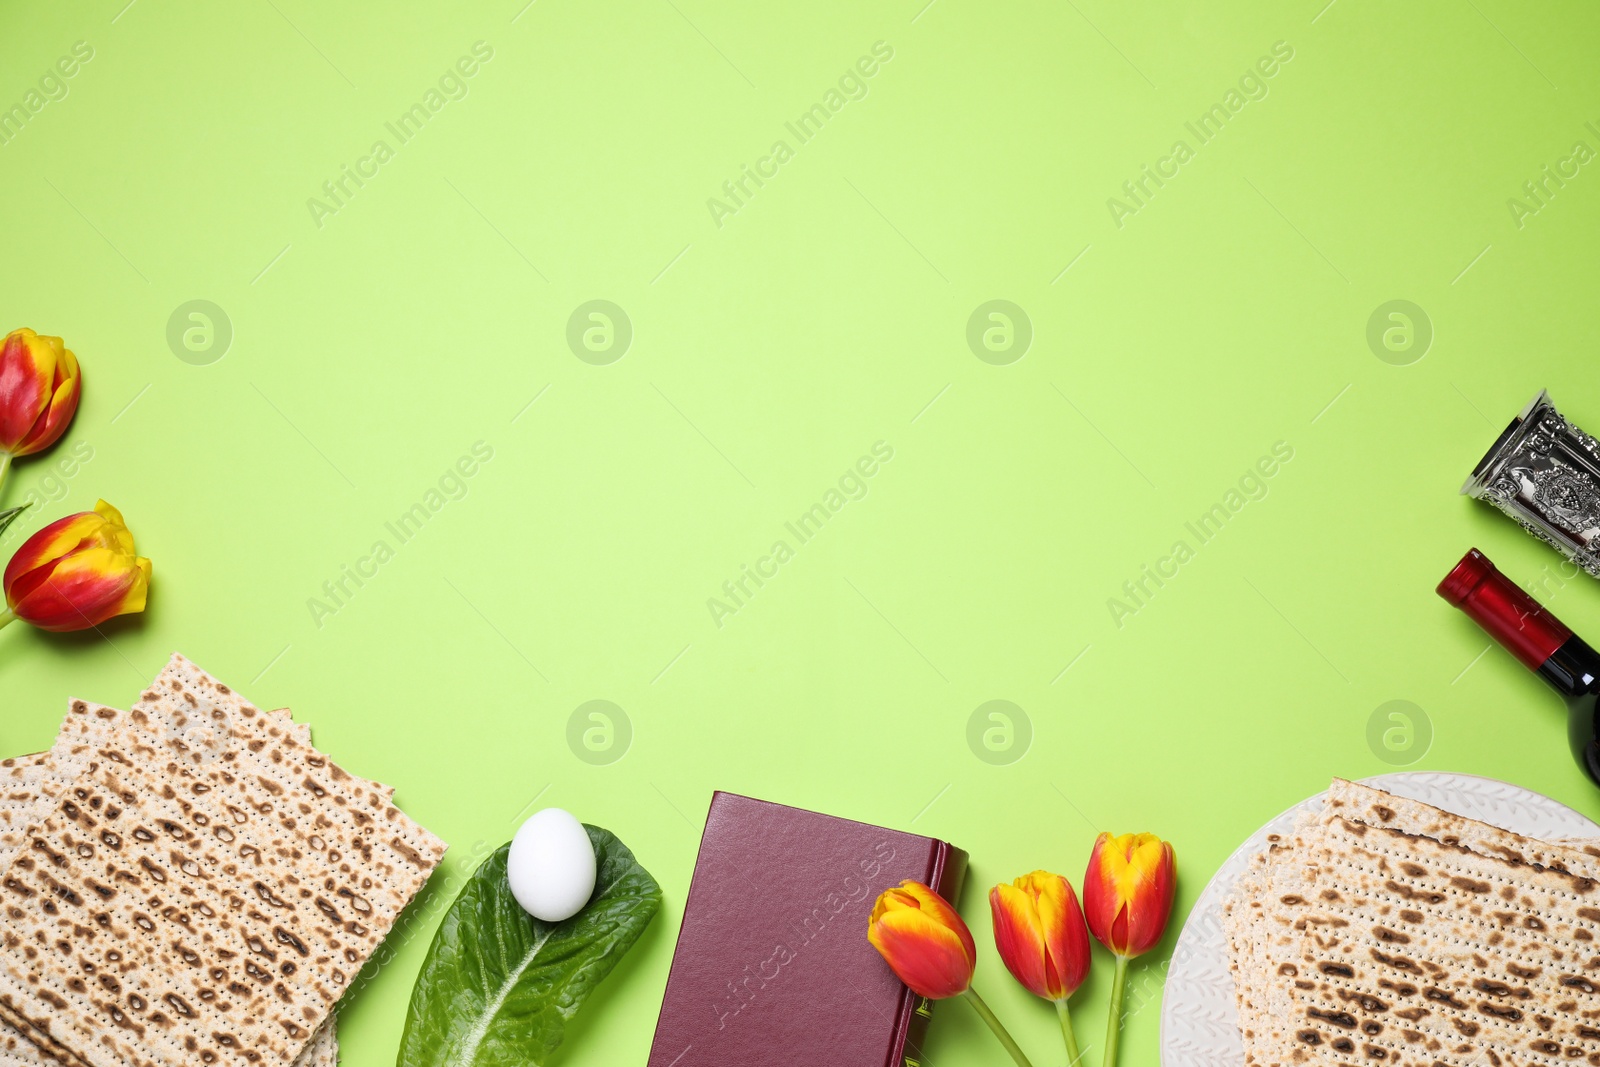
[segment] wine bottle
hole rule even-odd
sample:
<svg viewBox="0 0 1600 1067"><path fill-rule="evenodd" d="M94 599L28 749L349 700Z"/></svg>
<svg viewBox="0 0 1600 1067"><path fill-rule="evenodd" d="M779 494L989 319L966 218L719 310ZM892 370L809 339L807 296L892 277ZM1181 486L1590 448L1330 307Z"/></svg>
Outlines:
<svg viewBox="0 0 1600 1067"><path fill-rule="evenodd" d="M1573 756L1587 776L1600 786L1600 673L1600 655L1521 588L1510 581L1479 550L1471 549L1437 587L1438 594L1477 622L1489 635L1560 694L1568 705L1568 737Z"/></svg>

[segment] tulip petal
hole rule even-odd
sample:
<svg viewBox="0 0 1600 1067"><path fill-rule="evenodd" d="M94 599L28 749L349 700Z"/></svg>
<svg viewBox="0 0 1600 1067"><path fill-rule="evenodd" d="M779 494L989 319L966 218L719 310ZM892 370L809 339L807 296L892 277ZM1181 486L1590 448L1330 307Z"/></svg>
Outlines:
<svg viewBox="0 0 1600 1067"><path fill-rule="evenodd" d="M143 612L146 606L153 567L151 560L146 557L137 557L134 562L137 573L133 577L128 589L121 602L117 605L113 615L131 614Z"/></svg>
<svg viewBox="0 0 1600 1067"><path fill-rule="evenodd" d="M1143 906L1130 906L1127 913L1128 941L1141 952L1147 951L1160 941L1168 922L1175 892L1174 853L1171 845L1153 838L1150 842L1143 843L1130 858L1130 865L1137 873L1132 899L1143 902Z"/></svg>
<svg viewBox="0 0 1600 1067"><path fill-rule="evenodd" d="M875 903L868 926L868 939L902 981L918 995L940 1000L963 993L969 987L976 960L975 946L965 922L943 898L925 885L906 880L900 886L883 892Z"/></svg>
<svg viewBox="0 0 1600 1067"><path fill-rule="evenodd" d="M1012 884L999 884L991 890L990 899L996 948L1004 964L1017 981L1036 996L1053 1000L1063 996L1061 984L1049 959L1039 915L1032 894Z"/></svg>
<svg viewBox="0 0 1600 1067"><path fill-rule="evenodd" d="M67 554L86 541L92 542L105 523L105 519L95 512L80 512L55 521L31 535L15 553L4 571L3 584L12 607L16 605L12 598L14 588L23 576Z"/></svg>
<svg viewBox="0 0 1600 1067"><path fill-rule="evenodd" d="M103 500L98 500L94 510L104 521L104 525L96 534L97 543L120 550L130 556L134 554L135 548L132 533L127 527L119 510Z"/></svg>
<svg viewBox="0 0 1600 1067"><path fill-rule="evenodd" d="M974 959L966 953L958 934L919 910L897 909L885 915L869 929L869 939L904 983L919 995L940 999L959 994L969 986Z"/></svg>
<svg viewBox="0 0 1600 1067"><path fill-rule="evenodd" d="M1036 905L1045 937L1049 959L1065 996L1069 996L1081 986L1089 973L1091 958L1089 935L1081 906L1069 882L1065 878L1037 871L1031 878L1037 878L1038 897Z"/></svg>
<svg viewBox="0 0 1600 1067"><path fill-rule="evenodd" d="M1147 952L1160 941L1170 916L1176 885L1175 855L1171 845L1150 834L1125 835L1118 837L1103 833L1096 842L1084 883L1084 908L1090 931L1112 951L1128 958Z"/></svg>
<svg viewBox="0 0 1600 1067"><path fill-rule="evenodd" d="M889 892L897 894L896 901L907 900L916 908L928 914L939 924L955 931L962 943L967 958L975 961L976 949L968 927L955 910L943 897L925 885L908 880L902 882L898 888Z"/></svg>
<svg viewBox="0 0 1600 1067"><path fill-rule="evenodd" d="M110 548L93 547L69 555L51 568L12 607L17 615L37 627L49 631L71 631L95 626L124 611L124 605L134 602L142 609L148 573L123 554Z"/></svg>
<svg viewBox="0 0 1600 1067"><path fill-rule="evenodd" d="M40 336L30 329L19 329L6 336L0 343L0 450L11 451L30 433L52 394L57 363L57 350L48 343L53 339Z"/></svg>
<svg viewBox="0 0 1600 1067"><path fill-rule="evenodd" d="M62 349L53 382L53 390L46 408L25 438L16 445L13 451L16 456L28 455L44 450L56 442L69 426L78 406L81 393L82 379L76 359L71 351Z"/></svg>
<svg viewBox="0 0 1600 1067"><path fill-rule="evenodd" d="M116 615L144 610L152 571L151 560L134 555L134 539L116 508L101 500L95 510L68 516L38 531L21 546L7 566L4 575L5 599L16 616L44 630L69 631L95 626Z"/></svg>
<svg viewBox="0 0 1600 1067"><path fill-rule="evenodd" d="M1011 973L1026 988L1045 999L1060 1001L1072 996L1087 977L1091 962L1089 933L1076 895L1067 879L1047 871L1035 871L1008 884L996 885L990 896L997 950Z"/></svg>

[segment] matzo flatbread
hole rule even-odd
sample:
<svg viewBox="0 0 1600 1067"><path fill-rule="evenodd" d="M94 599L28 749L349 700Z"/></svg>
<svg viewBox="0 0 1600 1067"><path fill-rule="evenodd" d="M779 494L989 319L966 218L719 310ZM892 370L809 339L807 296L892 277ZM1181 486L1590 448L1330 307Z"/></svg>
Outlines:
<svg viewBox="0 0 1600 1067"><path fill-rule="evenodd" d="M67 714L50 751L0 762L0 787L4 787L4 800L0 802L0 869L10 860L42 794L54 795L87 766L93 746L111 732L127 713L111 707L77 699L69 700ZM303 742L310 743L310 726L291 723L289 710L285 708L271 713L282 718ZM173 731L167 737L176 750L188 751L180 733Z"/></svg>
<svg viewBox="0 0 1600 1067"><path fill-rule="evenodd" d="M1290 842L1264 855L1260 872L1239 882L1231 907L1237 910L1259 903L1263 920L1230 945L1241 1002L1241 1032L1250 1062L1264 1064L1333 1064L1393 1067L1554 1067L1572 1063L1600 1064L1600 870L1600 850L1589 844L1540 842L1354 783L1335 781L1323 812L1302 817ZM1298 872L1305 879L1302 891L1281 893ZM1261 1002L1270 1020L1261 1026Z"/></svg>
<svg viewBox="0 0 1600 1067"><path fill-rule="evenodd" d="M4 762L9 783L5 803L5 819L0 824L0 868L7 866L25 841L25 831L42 807L41 795L47 791L54 795L77 773L88 750L84 737L97 729L105 721L122 715L118 710L71 700L68 715L51 751ZM0 1067L39 1067L50 1062L38 1048L7 1022L0 1021Z"/></svg>
<svg viewBox="0 0 1600 1067"><path fill-rule="evenodd" d="M302 1052L352 978L437 863L445 846L390 805L388 790L350 775L298 739L278 718L261 711L177 656L154 685L91 754L86 766L27 833L27 846L0 875L0 1013L51 1056L91 1067L288 1063Z"/></svg>
<svg viewBox="0 0 1600 1067"><path fill-rule="evenodd" d="M7 866L24 842L27 828L59 793L92 762L92 752L95 742L114 726L126 714L117 709L73 699L51 750L34 759L18 783L16 808L11 819L0 830L0 870ZM32 799L25 800L21 797L23 780Z"/></svg>
<svg viewBox="0 0 1600 1067"><path fill-rule="evenodd" d="M1330 826L1325 840L1338 858L1324 873L1313 909L1322 934L1303 943L1304 959L1317 975L1318 989L1300 999L1303 1005L1319 1004L1323 1012L1303 1022L1331 1042L1353 1039L1369 1059L1370 1049L1439 1044L1460 1056L1486 1049L1514 1062L1539 1055L1570 1060L1600 1053L1600 1032L1591 1019L1600 1003L1595 942L1600 913L1590 906L1595 890L1576 891L1577 878L1551 871L1535 872L1425 839L1394 848L1396 840L1356 823Z"/></svg>
<svg viewBox="0 0 1600 1067"><path fill-rule="evenodd" d="M1326 818L1337 815L1356 820L1374 827L1433 838L1443 843L1521 863L1572 871L1600 881L1600 848L1593 842L1541 841L1368 786L1334 778L1324 810Z"/></svg>
<svg viewBox="0 0 1600 1067"><path fill-rule="evenodd" d="M49 758L49 753L45 752L11 758L0 761L0 829L10 828L20 819L25 820L27 811L38 794L38 781L45 772L45 766Z"/></svg>
<svg viewBox="0 0 1600 1067"><path fill-rule="evenodd" d="M1247 1067L1269 1067L1276 1062L1277 1051L1281 1046L1281 1035L1268 1007L1271 986L1265 961L1264 943L1267 930L1266 900L1270 898L1274 855L1281 840L1273 834L1266 851L1253 857L1249 868L1235 888L1233 896L1225 903L1224 932L1230 944L1230 967L1236 987L1240 1031L1245 1040Z"/></svg>
<svg viewBox="0 0 1600 1067"><path fill-rule="evenodd" d="M58 752L67 760L75 760L92 737L106 737L112 725L127 713L108 707L73 699L53 750L0 762L0 840L0 865L8 862L18 840L14 832L25 828L17 823L39 802L41 785L63 781L55 757ZM0 1067L45 1067L52 1061L10 1024L0 1020ZM338 1046L334 1023L330 1017L297 1060L296 1067L335 1067L338 1061ZM301 741L309 743L311 734L308 724L292 724L291 729ZM275 709L273 714L287 720L293 719L288 708Z"/></svg>
<svg viewBox="0 0 1600 1067"><path fill-rule="evenodd" d="M49 1067L57 1061L46 1058L42 1052L15 1029L0 1023L0 1067ZM339 1048L336 1033L336 1020L330 1017L295 1062L295 1067L337 1067L339 1060Z"/></svg>

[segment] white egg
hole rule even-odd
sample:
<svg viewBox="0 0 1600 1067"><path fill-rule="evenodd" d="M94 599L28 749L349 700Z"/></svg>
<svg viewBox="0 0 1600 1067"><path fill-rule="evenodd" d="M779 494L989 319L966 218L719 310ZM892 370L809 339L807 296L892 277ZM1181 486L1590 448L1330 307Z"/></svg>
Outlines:
<svg viewBox="0 0 1600 1067"><path fill-rule="evenodd" d="M560 808L547 808L536 812L519 828L510 846L507 864L508 881L513 895L521 907L536 918L548 922L558 922L573 916L585 906L593 892L597 876L595 852L586 830L572 814Z"/></svg>

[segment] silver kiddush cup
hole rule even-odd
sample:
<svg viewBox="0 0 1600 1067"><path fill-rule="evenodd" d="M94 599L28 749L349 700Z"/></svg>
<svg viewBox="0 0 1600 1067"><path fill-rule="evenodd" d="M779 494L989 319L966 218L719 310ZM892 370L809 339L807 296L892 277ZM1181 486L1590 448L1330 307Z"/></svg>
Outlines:
<svg viewBox="0 0 1600 1067"><path fill-rule="evenodd" d="M1557 548L1593 576L1600 577L1600 443L1559 414L1546 391L1541 390L1507 427L1473 471L1461 490L1462 494L1491 503L1536 536Z"/></svg>

